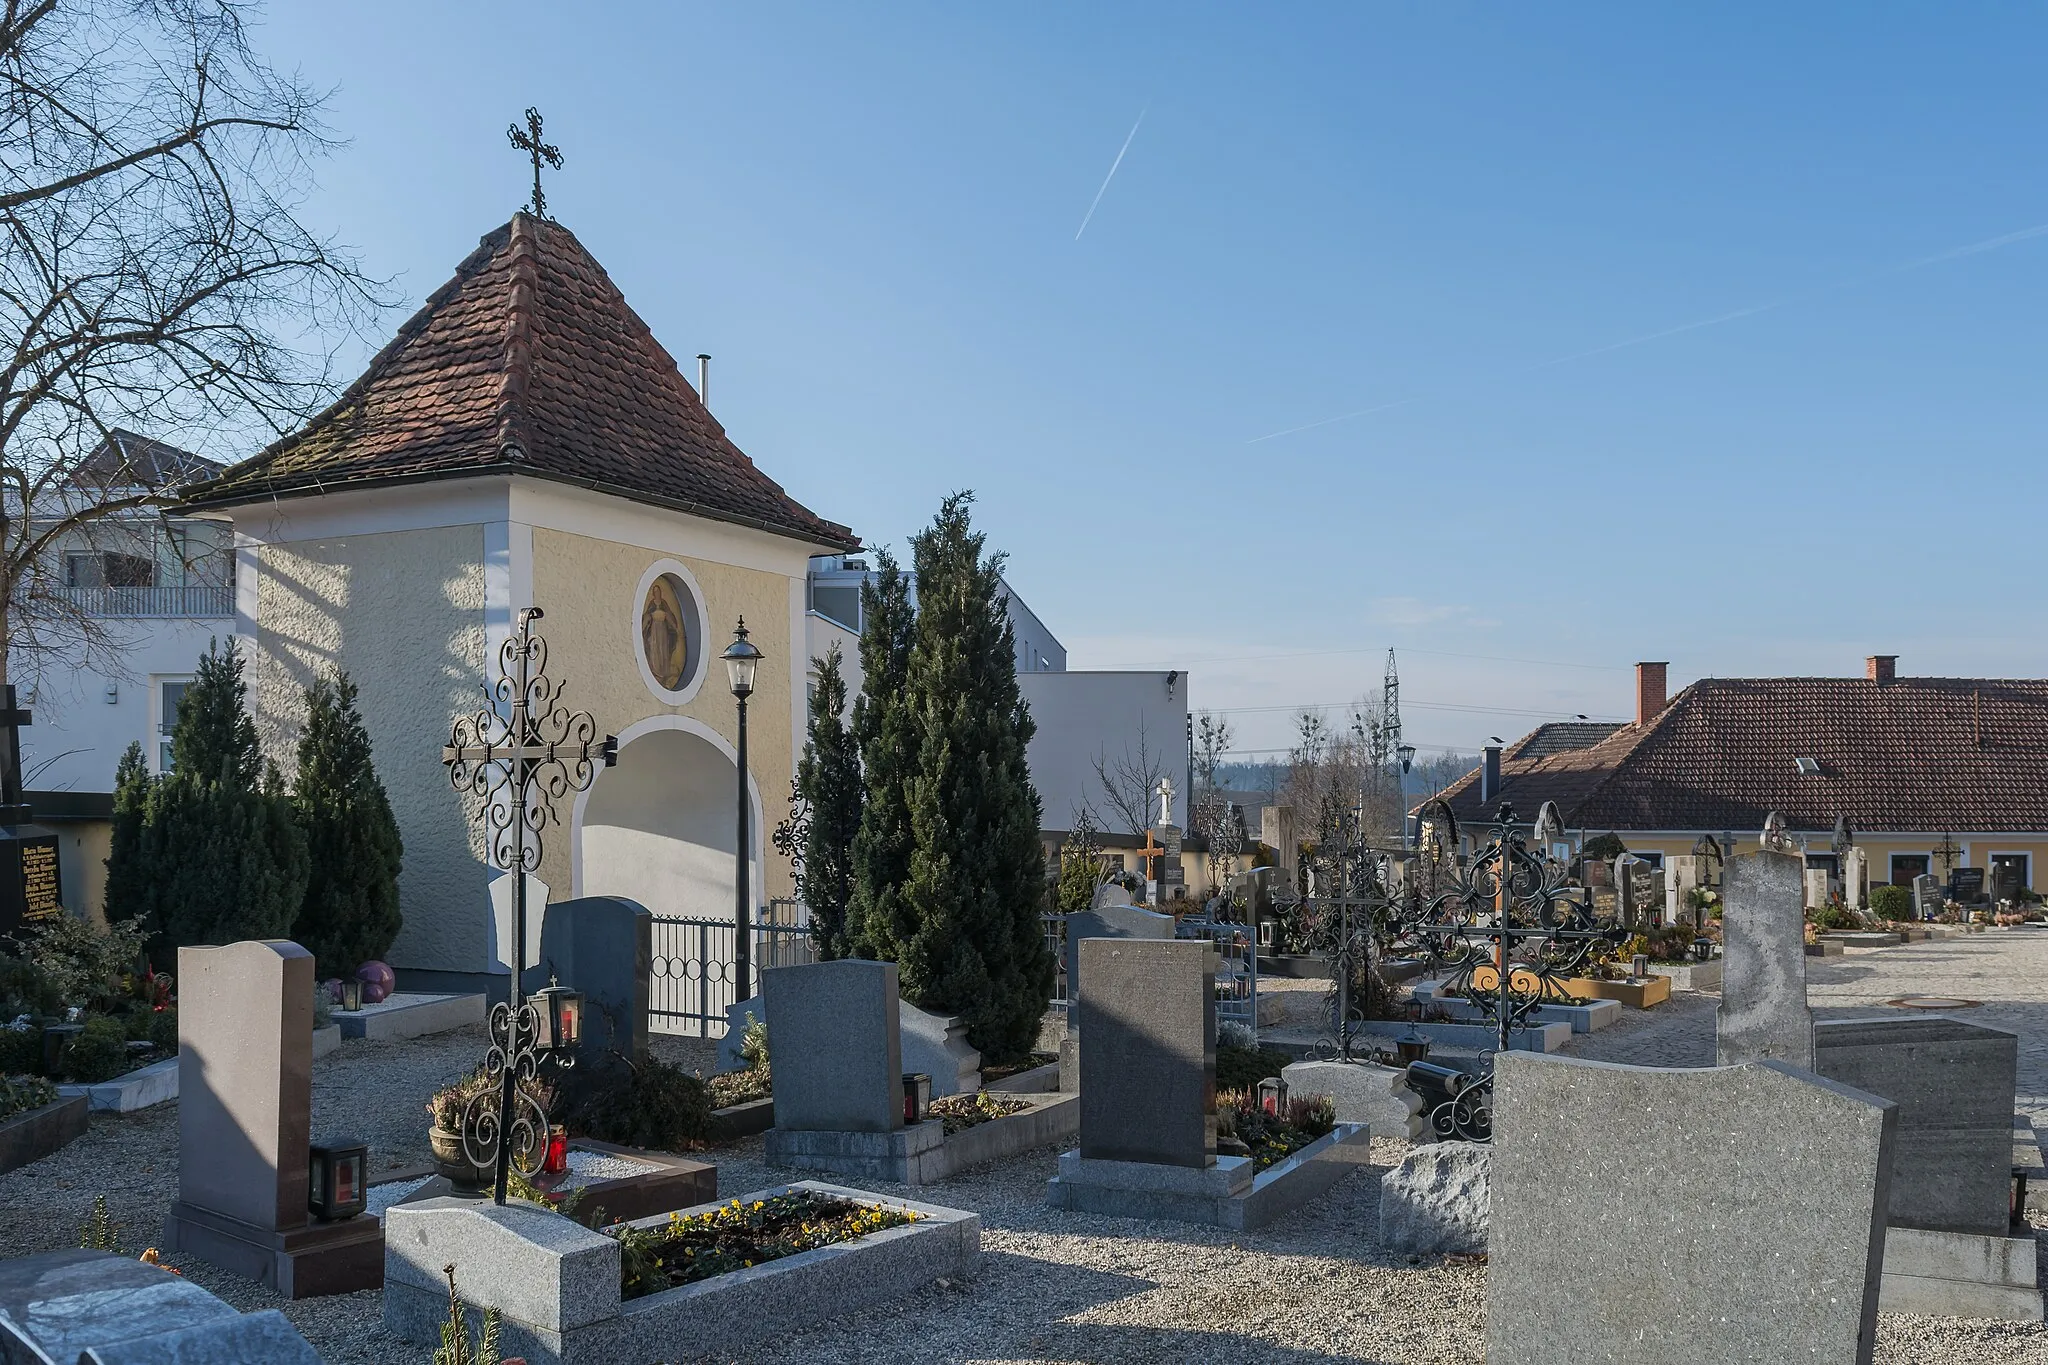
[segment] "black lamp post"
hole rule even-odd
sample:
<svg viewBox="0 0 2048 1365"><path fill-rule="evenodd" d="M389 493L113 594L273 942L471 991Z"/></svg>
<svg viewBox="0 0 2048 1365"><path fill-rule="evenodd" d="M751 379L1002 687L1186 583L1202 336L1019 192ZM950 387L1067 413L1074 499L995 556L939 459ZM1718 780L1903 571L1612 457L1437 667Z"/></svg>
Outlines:
<svg viewBox="0 0 2048 1365"><path fill-rule="evenodd" d="M1413 744L1401 743L1395 750L1399 763L1400 817L1402 822L1403 848L1413 847L1411 836L1411 825L1406 800L1406 779L1412 767L1412 763L1417 751Z"/></svg>
<svg viewBox="0 0 2048 1365"><path fill-rule="evenodd" d="M734 639L721 656L727 664L731 689L737 701L737 836L735 862L735 1002L753 998L750 955L749 804L747 786L747 702L753 690L757 668L763 656L749 640L743 617L739 619Z"/></svg>

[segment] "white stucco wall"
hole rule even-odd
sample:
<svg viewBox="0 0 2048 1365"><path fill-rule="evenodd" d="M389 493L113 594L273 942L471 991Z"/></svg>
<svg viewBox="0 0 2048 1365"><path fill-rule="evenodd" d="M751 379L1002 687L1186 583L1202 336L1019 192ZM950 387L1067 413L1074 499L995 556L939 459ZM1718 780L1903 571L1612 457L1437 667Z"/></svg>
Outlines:
<svg viewBox="0 0 2048 1365"><path fill-rule="evenodd" d="M140 741L154 766L158 746L156 684L166 677L189 677L213 640L226 644L236 631L233 617L213 619L165 618L110 619L102 623L117 644L122 670L108 675L81 668L51 671L20 697L34 716L34 724L23 730L23 772L29 790L111 793L115 768L128 743Z"/></svg>
<svg viewBox="0 0 2048 1365"><path fill-rule="evenodd" d="M1044 828L1068 829L1084 803L1106 816L1094 762L1101 755L1113 762L1128 751L1135 760L1142 730L1145 745L1174 786L1175 823L1187 827L1187 676L1158 671L1069 671L1018 674L1019 689L1038 727L1027 754L1033 780L1040 795Z"/></svg>
<svg viewBox="0 0 2048 1365"><path fill-rule="evenodd" d="M454 716L480 705L485 653L485 529L473 524L294 540L264 545L245 558L243 592L254 592L255 623L247 672L251 704L266 753L293 772L308 682L340 663L355 683L377 766L405 840L400 889L404 926L390 956L393 966L464 972L484 970L489 946L488 903L480 869L480 829L452 788L440 757Z"/></svg>

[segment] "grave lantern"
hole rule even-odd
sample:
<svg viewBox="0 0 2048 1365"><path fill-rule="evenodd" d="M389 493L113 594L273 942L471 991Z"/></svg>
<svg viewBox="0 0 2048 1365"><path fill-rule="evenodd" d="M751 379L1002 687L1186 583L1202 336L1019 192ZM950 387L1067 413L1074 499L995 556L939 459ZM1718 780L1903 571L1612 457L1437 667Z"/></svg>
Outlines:
<svg viewBox="0 0 2048 1365"><path fill-rule="evenodd" d="M568 1136L564 1125L554 1125L550 1128L545 1157L543 1163L543 1172L547 1174L561 1174L567 1170Z"/></svg>
<svg viewBox="0 0 2048 1365"><path fill-rule="evenodd" d="M1397 1055L1402 1065L1424 1060L1428 1057L1431 1046L1429 1038L1418 1029L1412 1016L1408 1029L1395 1040Z"/></svg>
<svg viewBox="0 0 2048 1365"><path fill-rule="evenodd" d="M922 1121L928 1112L930 1101L931 1076L925 1073L907 1073L902 1076L904 1100L904 1120L907 1125Z"/></svg>
<svg viewBox="0 0 2048 1365"><path fill-rule="evenodd" d="M46 1076L59 1076L64 1074L65 1057L73 1041L83 1032L84 1026L78 1023L66 1023L45 1025L41 1038L42 1048L43 1071Z"/></svg>
<svg viewBox="0 0 2048 1365"><path fill-rule="evenodd" d="M1714 941L1706 937L1698 937L1692 943L1691 948L1692 954L1696 961L1704 963L1712 960L1714 951Z"/></svg>
<svg viewBox="0 0 2048 1365"><path fill-rule="evenodd" d="M1276 1118L1285 1118L1288 1093L1288 1087L1283 1077L1268 1077L1259 1081L1257 1089L1257 1103L1261 1111Z"/></svg>
<svg viewBox="0 0 2048 1365"><path fill-rule="evenodd" d="M367 1192L365 1180L367 1146L350 1138L312 1144L310 1151L308 1193L310 1213L321 1222L340 1221L365 1212Z"/></svg>
<svg viewBox="0 0 2048 1365"><path fill-rule="evenodd" d="M1630 963L1630 974L1633 979L1640 980L1648 976L1649 960L1648 954L1638 954L1632 955Z"/></svg>
<svg viewBox="0 0 2048 1365"><path fill-rule="evenodd" d="M540 1035L535 1045L542 1051L573 1051L579 1042L584 999L581 992L568 987L561 987L552 975L549 986L535 993L533 1000L537 1012Z"/></svg>
<svg viewBox="0 0 2048 1365"><path fill-rule="evenodd" d="M363 997L364 983L360 978L350 977L338 980L339 1008L346 1012L360 1011L363 1006Z"/></svg>

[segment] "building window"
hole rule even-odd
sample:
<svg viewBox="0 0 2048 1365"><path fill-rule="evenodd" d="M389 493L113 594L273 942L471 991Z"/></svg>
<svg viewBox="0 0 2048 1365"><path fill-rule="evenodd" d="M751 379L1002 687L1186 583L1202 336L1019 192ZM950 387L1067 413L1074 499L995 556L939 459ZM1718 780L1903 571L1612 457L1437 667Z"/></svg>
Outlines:
<svg viewBox="0 0 2048 1365"><path fill-rule="evenodd" d="M65 557L65 586L75 588L121 587L149 587L155 584L155 564L147 557L111 552L68 553Z"/></svg>
<svg viewBox="0 0 2048 1365"><path fill-rule="evenodd" d="M1661 852L1650 851L1652 852L1639 852L1632 855L1648 865L1653 869L1658 870L1663 869L1665 855Z"/></svg>
<svg viewBox="0 0 2048 1365"><path fill-rule="evenodd" d="M1930 872L1931 854L1903 854L1895 853L1890 856L1890 880L1893 885L1910 887L1916 877Z"/></svg>
<svg viewBox="0 0 2048 1365"><path fill-rule="evenodd" d="M158 772L169 772L173 766L171 735L175 728L179 707L184 693L193 679L188 677L154 679L154 705L156 713Z"/></svg>

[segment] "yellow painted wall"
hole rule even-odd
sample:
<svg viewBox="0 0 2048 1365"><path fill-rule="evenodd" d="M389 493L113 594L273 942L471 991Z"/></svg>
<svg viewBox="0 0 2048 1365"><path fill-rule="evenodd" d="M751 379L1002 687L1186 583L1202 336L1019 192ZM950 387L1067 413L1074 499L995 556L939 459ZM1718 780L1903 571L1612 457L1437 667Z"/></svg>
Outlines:
<svg viewBox="0 0 2048 1365"><path fill-rule="evenodd" d="M1958 855L1956 865L1982 867L1988 870L1992 853L2024 853L2032 855L2029 874L2037 885L2048 880L2048 834L2002 835L1952 834L1951 839L1967 853ZM1888 882L1891 853L1929 854L1940 841L1940 835L1903 837L1858 832L1855 843L1867 854L1870 885ZM1664 837L1616 831L1631 854L1662 853L1667 858L1691 854L1698 835ZM1831 852L1831 834L1826 831L1809 831L1804 834L1812 853ZM1754 832L1746 838L1738 836L1729 854L1755 852L1758 846ZM1943 866L1937 857L1932 867L1939 876Z"/></svg>
<svg viewBox="0 0 2048 1365"><path fill-rule="evenodd" d="M106 860L111 852L111 822L96 820L42 822L59 837L59 873L63 889L62 903L69 912L101 925L105 923Z"/></svg>
<svg viewBox="0 0 2048 1365"><path fill-rule="evenodd" d="M806 662L788 657L792 579L786 575L739 567L537 527L533 531L533 599L546 613L542 628L550 646L551 673L569 679L568 706L592 711L602 733L620 733L637 721L664 714L691 716L733 744L737 737L737 710L718 654L729 642L733 624L743 614L765 655L749 705L749 769L760 796L764 829L754 831L757 844L767 849L763 870L766 894L772 898L793 894L789 865L772 851L764 834L788 816L788 793L797 758L792 749L792 677L800 687ZM704 596L710 660L702 686L688 702L673 706L647 688L636 657L640 581L650 567L662 559L673 559L689 568ZM572 886L566 803L563 836L549 841L539 875L562 895Z"/></svg>

